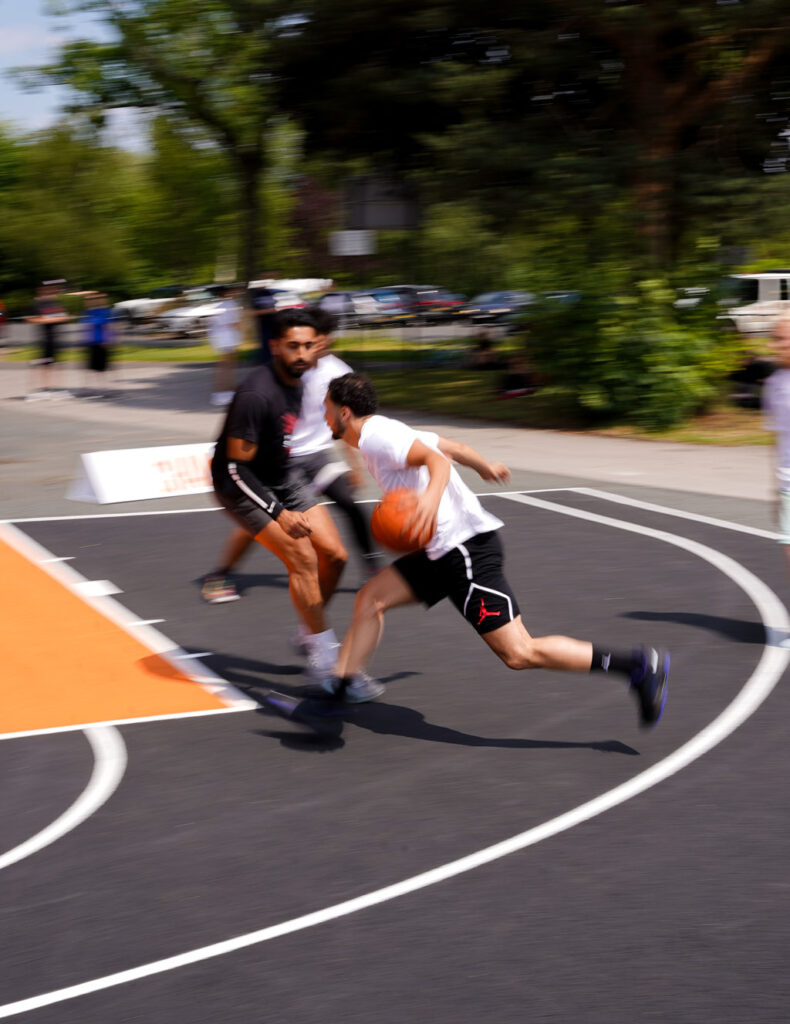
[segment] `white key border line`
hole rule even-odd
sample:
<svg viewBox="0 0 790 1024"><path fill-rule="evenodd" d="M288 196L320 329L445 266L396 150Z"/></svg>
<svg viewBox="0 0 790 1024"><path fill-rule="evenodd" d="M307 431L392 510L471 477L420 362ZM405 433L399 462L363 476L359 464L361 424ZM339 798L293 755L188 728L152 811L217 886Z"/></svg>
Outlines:
<svg viewBox="0 0 790 1024"><path fill-rule="evenodd" d="M665 758L620 785L548 821L477 852L361 896L259 930L99 978L0 1006L0 1020L5 1018L223 955L355 913L451 878L538 843L624 803L675 774L715 747L751 716L772 692L790 660L790 650L765 645L759 662L737 696L711 723ZM511 500L604 525L648 536L688 551L714 566L741 588L753 602L768 633L789 630L790 616L781 601L764 582L731 557L700 543L670 533L527 496L519 492Z"/></svg>

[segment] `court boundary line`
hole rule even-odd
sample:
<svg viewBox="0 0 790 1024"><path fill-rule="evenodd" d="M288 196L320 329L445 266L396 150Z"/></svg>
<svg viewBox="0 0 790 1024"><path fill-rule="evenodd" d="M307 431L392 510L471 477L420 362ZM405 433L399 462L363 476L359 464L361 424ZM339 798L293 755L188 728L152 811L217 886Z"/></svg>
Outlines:
<svg viewBox="0 0 790 1024"><path fill-rule="evenodd" d="M94 726L83 727L84 733L93 751L94 764L88 783L80 794L64 812L37 833L0 855L0 871L42 850L75 829L100 809L117 789L125 773L128 760L126 747L120 732L112 726Z"/></svg>
<svg viewBox="0 0 790 1024"><path fill-rule="evenodd" d="M765 645L757 665L738 694L710 723L667 756L625 782L564 813L501 842L406 879L340 903L256 931L108 975L0 1006L1 1019L213 958L355 913L444 881L550 838L621 804L664 781L718 745L747 720L772 692L790 661L790 650ZM790 614L775 593L758 577L734 559L713 548L675 534L519 494L512 501L660 540L696 555L719 570L743 590L754 604L768 633L789 628Z"/></svg>
<svg viewBox="0 0 790 1024"><path fill-rule="evenodd" d="M134 511L115 513L89 513L74 515L35 517L16 517L0 520L0 526L29 523L54 522L82 520L139 517L150 515L162 515L185 514L200 512L224 511L223 506L211 506L202 508L187 508L162 510ZM524 493L530 494L547 493L555 493L570 490L574 488L542 488L531 490L523 490L504 492L492 492L488 494L479 494L478 497ZM354 503L361 504L369 504L379 502L379 498L359 499ZM331 501L325 501L318 504L326 505L335 504Z"/></svg>
<svg viewBox="0 0 790 1024"><path fill-rule="evenodd" d="M566 490L615 503L662 514L699 522L703 524L753 535L772 540L779 540L782 535L778 533L725 520L699 513L694 513L617 494L617 493L589 487L574 487Z"/></svg>

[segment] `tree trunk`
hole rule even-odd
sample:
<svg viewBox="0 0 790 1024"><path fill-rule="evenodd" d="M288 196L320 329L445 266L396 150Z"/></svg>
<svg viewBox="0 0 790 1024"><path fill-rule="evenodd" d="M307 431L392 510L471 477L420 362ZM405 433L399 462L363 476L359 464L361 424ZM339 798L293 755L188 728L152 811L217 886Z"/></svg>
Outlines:
<svg viewBox="0 0 790 1024"><path fill-rule="evenodd" d="M259 188L263 162L262 153L251 153L239 154L236 161L240 187L240 215L239 234L242 274L244 280L249 281L259 276L261 272L264 253L261 251L259 221L261 212L259 197Z"/></svg>

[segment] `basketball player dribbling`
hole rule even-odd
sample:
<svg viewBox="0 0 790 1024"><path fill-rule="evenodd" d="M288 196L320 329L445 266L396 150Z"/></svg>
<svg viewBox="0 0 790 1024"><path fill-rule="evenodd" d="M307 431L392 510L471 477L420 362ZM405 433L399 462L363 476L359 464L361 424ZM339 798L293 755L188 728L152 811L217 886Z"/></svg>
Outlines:
<svg viewBox="0 0 790 1024"><path fill-rule="evenodd" d="M641 726L653 726L662 714L667 692L670 656L648 647L620 653L566 636L532 637L524 627L515 596L503 572L503 549L497 532L504 524L484 508L450 463L455 462L475 470L484 481L505 482L511 477L506 465L488 462L471 448L424 431L416 431L399 421L377 414L377 395L371 382L358 373L349 373L330 382L326 398L326 420L335 437L358 449L366 466L384 493L403 486L419 492L419 501L407 528L416 534L433 534L425 548L399 558L367 582L356 595L353 617L336 662L334 677L323 684L325 690L351 703L374 699L384 693L384 686L364 671L381 638L384 614L391 608L421 602L430 607L447 597L505 665L514 670L541 668L567 671L615 673L624 676L637 700Z"/></svg>

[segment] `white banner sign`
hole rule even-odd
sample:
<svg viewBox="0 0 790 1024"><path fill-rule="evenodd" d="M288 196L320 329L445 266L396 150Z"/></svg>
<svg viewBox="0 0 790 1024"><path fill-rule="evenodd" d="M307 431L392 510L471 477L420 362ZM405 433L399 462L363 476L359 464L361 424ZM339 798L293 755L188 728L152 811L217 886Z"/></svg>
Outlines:
<svg viewBox="0 0 790 1024"><path fill-rule="evenodd" d="M345 230L330 233L329 243L330 253L336 256L358 256L375 254L377 250L375 231L369 230Z"/></svg>
<svg viewBox="0 0 790 1024"><path fill-rule="evenodd" d="M214 442L86 453L81 456L82 475L72 484L67 495L69 499L102 503L113 503L208 492L212 490L210 462L215 447Z"/></svg>

